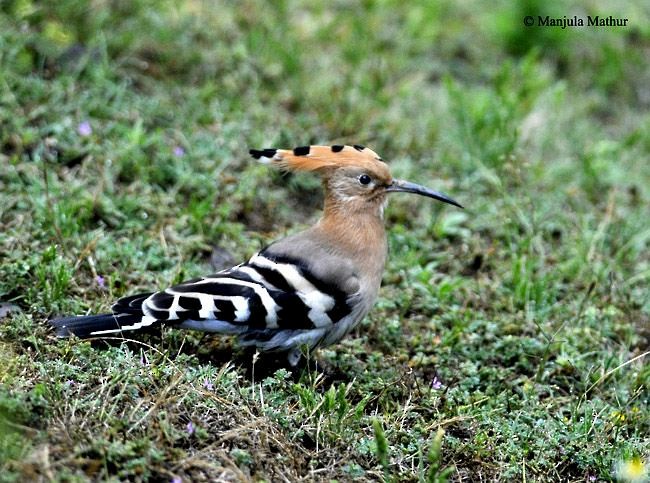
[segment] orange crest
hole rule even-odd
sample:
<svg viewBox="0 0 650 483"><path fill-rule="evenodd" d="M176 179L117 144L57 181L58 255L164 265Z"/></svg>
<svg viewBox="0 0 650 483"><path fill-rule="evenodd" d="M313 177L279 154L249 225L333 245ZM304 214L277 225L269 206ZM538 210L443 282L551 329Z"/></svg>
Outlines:
<svg viewBox="0 0 650 483"><path fill-rule="evenodd" d="M270 163L289 171L316 171L349 167L356 167L373 171L384 171L389 176L387 167L376 153L370 149L360 145L339 145L325 146L314 145L297 147L292 150L275 149L271 148L260 150L250 149L250 154L261 162Z"/></svg>

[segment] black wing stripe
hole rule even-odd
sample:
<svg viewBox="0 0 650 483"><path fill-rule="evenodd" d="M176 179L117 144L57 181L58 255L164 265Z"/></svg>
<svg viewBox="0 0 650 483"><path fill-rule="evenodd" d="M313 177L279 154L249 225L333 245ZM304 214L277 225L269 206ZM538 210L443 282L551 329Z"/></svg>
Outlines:
<svg viewBox="0 0 650 483"><path fill-rule="evenodd" d="M348 302L340 301L335 298L336 302L333 308L326 312L326 313L334 323L339 321L351 313L351 309L347 303Z"/></svg>
<svg viewBox="0 0 650 483"><path fill-rule="evenodd" d="M181 294L188 293L198 293L217 296L242 296L247 297L256 291L251 286L228 283L226 280L233 277L231 273L228 277L220 277L205 279L199 283L187 285L183 284L173 287L169 290ZM246 280L242 281L260 286L259 284ZM225 282L216 282L221 278ZM261 288L265 290L263 286Z"/></svg>
<svg viewBox="0 0 650 483"><path fill-rule="evenodd" d="M299 271L303 277L321 292L329 295L335 298L347 298L347 294L339 289L337 285L329 283L315 276L309 269L307 265L304 261L293 257L267 254L262 252L260 255L276 263L291 265L295 266Z"/></svg>
<svg viewBox="0 0 650 483"><path fill-rule="evenodd" d="M277 271L266 267L262 267L253 263L249 265L257 272L269 283L275 287L279 290L289 292L295 291L295 288L290 285L284 277L284 276Z"/></svg>
<svg viewBox="0 0 650 483"><path fill-rule="evenodd" d="M179 312L177 313L178 317L179 318L172 321L173 322L181 322L185 320L201 320L200 313L199 315L199 310L189 310L187 311Z"/></svg>
<svg viewBox="0 0 650 483"><path fill-rule="evenodd" d="M250 314L247 321L249 327L256 329L264 329L268 327L265 321L268 314L266 309L259 296L253 292L253 294L248 300Z"/></svg>
<svg viewBox="0 0 650 483"><path fill-rule="evenodd" d="M257 268L247 263L242 266L238 266L235 273L230 273L229 276L235 278L243 280L249 280L262 286L268 290L277 290L278 288L258 272Z"/></svg>
<svg viewBox="0 0 650 483"><path fill-rule="evenodd" d="M260 293L267 297L267 304L274 313L271 328L277 328L277 316L275 312L279 307L266 289L259 284L255 284L255 286L237 285L233 283L212 283L208 281L187 286L183 284L167 290L178 296L178 308L174 321L182 322L184 320L209 320L213 318L224 322L260 328L266 328L268 323L267 318L269 311L263 302ZM147 307L152 316L159 317L163 314L166 321L168 314L157 311L153 308Z"/></svg>
<svg viewBox="0 0 650 483"><path fill-rule="evenodd" d="M146 315L148 315L158 320L159 321L166 321L171 319L169 319L170 315L170 312L166 310L156 310L149 307L147 307Z"/></svg>
<svg viewBox="0 0 650 483"><path fill-rule="evenodd" d="M226 300L215 300L214 302L217 310L215 314L215 318L228 322L235 323L236 319L236 310L234 305L232 301Z"/></svg>
<svg viewBox="0 0 650 483"><path fill-rule="evenodd" d="M310 308L297 294L294 288L280 272L268 267L264 267L253 262L245 265L248 270L252 270L257 277L254 278L268 287L272 287L269 293L273 299L280 308L278 311L278 324L280 328L297 329L312 329L316 327L309 317ZM250 271L245 274L249 275Z"/></svg>
<svg viewBox="0 0 650 483"><path fill-rule="evenodd" d="M177 285L168 290L175 294L196 293L200 293L212 295L240 295L240 293L233 293L233 286L224 286L223 284L215 283L206 283L201 280L194 283ZM237 291L241 291L241 287L236 287Z"/></svg>
<svg viewBox="0 0 650 483"><path fill-rule="evenodd" d="M259 254L275 263L292 265L297 268L301 276L311 284L319 291L332 297L335 301L334 307L326 313L334 323L340 320L351 313L351 309L347 301L348 295L334 284L329 283L315 276L309 269L305 262L297 258L286 256L268 254L263 251Z"/></svg>
<svg viewBox="0 0 650 483"><path fill-rule="evenodd" d="M180 296L178 301L178 305L183 309L188 310L186 311L192 310L196 310L197 312L203 308L203 305L200 299L192 297L186 296Z"/></svg>
<svg viewBox="0 0 650 483"><path fill-rule="evenodd" d="M169 310L174 302L174 295L163 291L164 292L158 292L152 295L150 299L146 302L149 307L151 304L155 306L156 309L165 310Z"/></svg>
<svg viewBox="0 0 650 483"><path fill-rule="evenodd" d="M272 293L273 298L281 308L278 312L278 324L280 328L293 329L312 329L316 327L309 317L310 309L298 295L294 293L278 292L277 294Z"/></svg>

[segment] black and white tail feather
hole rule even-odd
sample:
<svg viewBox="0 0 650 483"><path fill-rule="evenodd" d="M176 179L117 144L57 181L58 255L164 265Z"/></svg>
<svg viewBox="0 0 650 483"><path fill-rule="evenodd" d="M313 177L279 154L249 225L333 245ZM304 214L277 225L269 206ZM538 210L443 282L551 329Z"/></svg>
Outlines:
<svg viewBox="0 0 650 483"><path fill-rule="evenodd" d="M343 336L362 314L355 310L354 295L343 292L336 285L327 283L314 276L305 262L294 258L268 254L263 251L254 256L247 262L213 275L188 281L159 292L131 296L120 299L113 305L111 314L67 317L51 321L61 338L73 335L82 338L118 335L128 331L145 329L164 324L180 328L238 335L241 345L254 345L264 351L286 351L292 365L298 362L303 344L311 348Z"/></svg>

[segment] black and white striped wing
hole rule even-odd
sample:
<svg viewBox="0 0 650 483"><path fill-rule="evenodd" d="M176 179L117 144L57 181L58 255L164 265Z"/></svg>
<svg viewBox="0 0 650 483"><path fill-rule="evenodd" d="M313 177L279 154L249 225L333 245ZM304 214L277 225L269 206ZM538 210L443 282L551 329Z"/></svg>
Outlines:
<svg viewBox="0 0 650 483"><path fill-rule="evenodd" d="M137 329L157 323L177 324L190 328L198 328L209 331L239 333L258 330L309 329L329 327L348 315L351 311L349 296L335 285L319 279L310 272L306 263L296 259L266 255L262 252L253 256L248 262L211 276L195 279L150 295L145 298L130 297L119 301L113 307L113 313L118 314L140 309L142 315L141 320L122 330ZM197 322L191 325L188 321Z"/></svg>

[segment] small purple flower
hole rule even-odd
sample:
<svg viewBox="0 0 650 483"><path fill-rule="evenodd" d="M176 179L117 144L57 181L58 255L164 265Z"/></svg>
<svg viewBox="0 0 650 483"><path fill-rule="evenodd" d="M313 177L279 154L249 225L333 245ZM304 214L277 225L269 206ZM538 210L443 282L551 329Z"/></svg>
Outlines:
<svg viewBox="0 0 650 483"><path fill-rule="evenodd" d="M190 435L194 434L195 430L195 428L191 420L187 425L186 428L187 433Z"/></svg>
<svg viewBox="0 0 650 483"><path fill-rule="evenodd" d="M211 381L207 379L205 380L204 381L203 386L208 390L210 391L213 390L213 385Z"/></svg>
<svg viewBox="0 0 650 483"><path fill-rule="evenodd" d="M69 379L67 380L66 380L64 384L66 387L70 387L74 385L76 381Z"/></svg>
<svg viewBox="0 0 650 483"><path fill-rule="evenodd" d="M171 483L182 483L182 479L180 477L176 476L171 480Z"/></svg>
<svg viewBox="0 0 650 483"><path fill-rule="evenodd" d="M588 477L588 479L591 483L592 482L597 480L597 477L594 475L592 475Z"/></svg>
<svg viewBox="0 0 650 483"><path fill-rule="evenodd" d="M442 383L437 376L434 376L434 377L431 384L432 389L437 390L441 389L442 387Z"/></svg>
<svg viewBox="0 0 650 483"><path fill-rule="evenodd" d="M98 286L102 289L106 288L105 287L105 279L103 276L99 275L98 274L95 278L95 280Z"/></svg>
<svg viewBox="0 0 650 483"><path fill-rule="evenodd" d="M185 150L183 147L179 146L175 146L173 149L173 152L174 156L179 157L181 157L185 155Z"/></svg>
<svg viewBox="0 0 650 483"><path fill-rule="evenodd" d="M83 137L87 137L91 135L93 131L89 121L82 121L77 127L77 131L79 135Z"/></svg>

